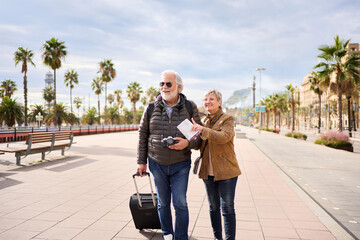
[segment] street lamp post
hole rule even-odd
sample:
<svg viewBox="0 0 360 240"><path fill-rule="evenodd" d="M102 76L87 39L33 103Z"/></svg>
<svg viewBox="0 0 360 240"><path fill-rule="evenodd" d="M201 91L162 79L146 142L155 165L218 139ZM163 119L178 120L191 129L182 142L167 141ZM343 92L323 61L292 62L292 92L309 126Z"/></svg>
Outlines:
<svg viewBox="0 0 360 240"><path fill-rule="evenodd" d="M262 121L262 111L261 107L262 109L261 98L261 71L265 71L265 68L257 68L256 71L259 71L260 75L259 86L259 94L260 92L259 96L260 104L259 119L260 124L259 125L259 133L261 133Z"/></svg>

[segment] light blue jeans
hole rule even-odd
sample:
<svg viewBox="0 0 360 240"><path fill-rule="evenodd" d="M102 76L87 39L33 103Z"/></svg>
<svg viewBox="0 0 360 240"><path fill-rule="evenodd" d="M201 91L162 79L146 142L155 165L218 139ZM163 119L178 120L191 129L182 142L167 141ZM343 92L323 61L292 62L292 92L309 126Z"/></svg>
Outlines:
<svg viewBox="0 0 360 240"><path fill-rule="evenodd" d="M154 161L149 156L148 161L150 170L154 178L155 185L158 196L158 212L163 233L163 235L172 234L175 240L188 240L188 235L189 215L187 201L187 193L189 173L191 166L191 159L179 163L167 166L165 165L160 165ZM175 211L175 232L173 229L171 209L171 198L172 198Z"/></svg>

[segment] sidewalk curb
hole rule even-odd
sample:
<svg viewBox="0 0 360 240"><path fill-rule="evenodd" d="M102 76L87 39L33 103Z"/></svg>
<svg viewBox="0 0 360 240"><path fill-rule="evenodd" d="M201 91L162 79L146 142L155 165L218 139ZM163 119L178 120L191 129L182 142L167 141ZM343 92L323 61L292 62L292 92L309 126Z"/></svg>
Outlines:
<svg viewBox="0 0 360 240"><path fill-rule="evenodd" d="M348 231L343 228L332 216L328 214L326 210L314 199L299 185L285 171L268 156L256 145L256 143L250 140L255 147L258 151L260 155L266 159L274 169L280 176L289 186L301 199L304 203L319 219L325 226L336 238L340 240L352 240L357 239L350 235Z"/></svg>

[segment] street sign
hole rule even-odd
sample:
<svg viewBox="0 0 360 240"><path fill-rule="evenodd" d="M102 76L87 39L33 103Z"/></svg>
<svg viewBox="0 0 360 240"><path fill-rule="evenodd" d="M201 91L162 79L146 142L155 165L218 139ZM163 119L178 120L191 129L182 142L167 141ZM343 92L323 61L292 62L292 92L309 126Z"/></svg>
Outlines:
<svg viewBox="0 0 360 240"><path fill-rule="evenodd" d="M261 109L260 106L256 106L255 109L256 112L261 112L259 111L264 112L266 112L266 106L261 106Z"/></svg>

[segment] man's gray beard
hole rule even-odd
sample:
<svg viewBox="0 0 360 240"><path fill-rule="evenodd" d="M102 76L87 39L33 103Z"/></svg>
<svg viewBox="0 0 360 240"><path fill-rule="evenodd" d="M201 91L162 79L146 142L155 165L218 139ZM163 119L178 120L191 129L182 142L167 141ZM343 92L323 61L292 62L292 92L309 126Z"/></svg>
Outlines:
<svg viewBox="0 0 360 240"><path fill-rule="evenodd" d="M176 91L172 91L170 94L170 95L163 94L163 92L161 92L161 94L162 98L166 101L170 101L176 98L176 100L178 95Z"/></svg>

